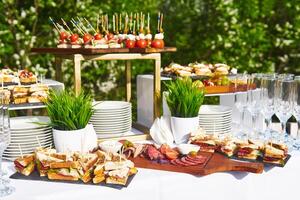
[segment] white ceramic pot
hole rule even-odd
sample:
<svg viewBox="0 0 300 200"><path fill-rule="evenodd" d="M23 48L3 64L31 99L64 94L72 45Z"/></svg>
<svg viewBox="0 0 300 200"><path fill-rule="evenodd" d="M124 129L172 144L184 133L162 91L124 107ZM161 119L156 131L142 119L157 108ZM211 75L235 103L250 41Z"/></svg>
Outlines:
<svg viewBox="0 0 300 200"><path fill-rule="evenodd" d="M96 133L92 124L88 124L85 128L77 130L72 130L68 131L60 130L53 129L53 135L54 143L55 147L58 152L77 151L84 153L89 151L90 150L91 150L97 146L97 137Z"/></svg>
<svg viewBox="0 0 300 200"><path fill-rule="evenodd" d="M198 116L196 117L189 118L171 117L171 125L172 131L174 138L176 144L180 144L185 143L188 141L189 134L193 131L197 130L199 125L199 120Z"/></svg>

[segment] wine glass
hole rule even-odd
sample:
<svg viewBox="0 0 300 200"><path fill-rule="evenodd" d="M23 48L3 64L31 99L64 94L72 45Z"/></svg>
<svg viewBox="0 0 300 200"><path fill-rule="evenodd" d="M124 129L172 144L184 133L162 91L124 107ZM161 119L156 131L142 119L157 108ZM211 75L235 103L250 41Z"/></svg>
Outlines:
<svg viewBox="0 0 300 200"><path fill-rule="evenodd" d="M252 126L250 131L251 135L250 136L254 139L258 139L259 135L259 131L257 123L259 121L257 121L262 107L261 100L261 88L260 90L262 75L260 74L253 74L248 78L247 87L248 87L247 94L247 109L248 111L251 115Z"/></svg>
<svg viewBox="0 0 300 200"><path fill-rule="evenodd" d="M291 78L287 78L285 79L280 79L276 80L275 85L275 99L274 103L275 107L275 113L278 118L279 118L281 124L282 132L281 130L282 133L280 138L277 139L281 140L285 140L280 142L287 142L286 139L290 138L287 134L286 129L286 124L288 120L292 115L293 109L294 88L294 82Z"/></svg>
<svg viewBox="0 0 300 200"><path fill-rule="evenodd" d="M300 148L300 76L296 76L294 79L294 98L293 110L293 114L297 121L298 129L296 139L294 146L294 148L299 150Z"/></svg>
<svg viewBox="0 0 300 200"><path fill-rule="evenodd" d="M272 121L272 117L275 113L274 103L275 91L275 86L276 76L271 74L267 74L262 77L261 87L261 91L262 105L261 112L263 115L265 120L266 126L266 128L264 132L264 139L267 140L271 137L271 130L270 126Z"/></svg>
<svg viewBox="0 0 300 200"><path fill-rule="evenodd" d="M239 118L238 116L239 121L237 122L238 126L238 128L235 134L238 137L243 137L247 135L245 135L244 124L245 116L247 104L247 94L244 90L243 86L246 85L247 85L247 80L249 75L245 74L237 74L236 77L236 79L234 83L234 103L239 113Z"/></svg>
<svg viewBox="0 0 300 200"><path fill-rule="evenodd" d="M0 197L6 196L10 194L14 191L14 188L8 185L8 181L4 179L2 173L3 171L1 167L2 167L2 157L5 149L6 149L10 142L10 123L9 119L8 106L4 104L4 93L0 93L0 102L1 100L0 109Z"/></svg>

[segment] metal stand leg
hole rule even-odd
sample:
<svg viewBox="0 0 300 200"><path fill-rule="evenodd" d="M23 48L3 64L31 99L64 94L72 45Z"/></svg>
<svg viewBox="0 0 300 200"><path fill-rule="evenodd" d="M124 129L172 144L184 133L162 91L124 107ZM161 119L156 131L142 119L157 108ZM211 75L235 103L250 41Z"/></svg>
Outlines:
<svg viewBox="0 0 300 200"><path fill-rule="evenodd" d="M131 101L131 62L132 61L128 60L127 59L125 67L126 79L126 101L129 102Z"/></svg>
<svg viewBox="0 0 300 200"><path fill-rule="evenodd" d="M162 55L158 54L156 59L155 60L154 77L154 91L153 95L154 99L154 114L153 118L156 119L154 118L160 117L161 105L161 76L160 72L161 64L161 56Z"/></svg>
<svg viewBox="0 0 300 200"><path fill-rule="evenodd" d="M75 90L75 94L77 97L80 93L81 89L81 59L79 55L75 54L74 57L74 80Z"/></svg>

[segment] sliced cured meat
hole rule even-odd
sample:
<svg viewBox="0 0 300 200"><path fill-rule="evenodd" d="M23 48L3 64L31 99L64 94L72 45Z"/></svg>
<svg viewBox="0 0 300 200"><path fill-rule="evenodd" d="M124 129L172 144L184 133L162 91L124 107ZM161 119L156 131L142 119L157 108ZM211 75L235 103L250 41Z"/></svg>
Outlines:
<svg viewBox="0 0 300 200"><path fill-rule="evenodd" d="M205 163L206 159L207 158L200 159L194 160L196 159L192 159L188 157L185 159L190 162L196 163L197 164L201 164Z"/></svg>
<svg viewBox="0 0 300 200"><path fill-rule="evenodd" d="M174 165L178 166L180 165L176 163L176 160L178 159L173 159L175 160L171 160L170 163Z"/></svg>
<svg viewBox="0 0 300 200"><path fill-rule="evenodd" d="M177 165L184 166L190 166L190 165L186 163L181 161L181 159L177 159L175 160L174 160Z"/></svg>
<svg viewBox="0 0 300 200"><path fill-rule="evenodd" d="M187 157L192 160L196 160L197 162L197 160L202 161L207 159L207 157L201 155L193 156L188 155Z"/></svg>
<svg viewBox="0 0 300 200"><path fill-rule="evenodd" d="M184 162L190 166L199 165L199 162L191 161L188 160L187 157L183 157L182 159L181 157L182 162Z"/></svg>

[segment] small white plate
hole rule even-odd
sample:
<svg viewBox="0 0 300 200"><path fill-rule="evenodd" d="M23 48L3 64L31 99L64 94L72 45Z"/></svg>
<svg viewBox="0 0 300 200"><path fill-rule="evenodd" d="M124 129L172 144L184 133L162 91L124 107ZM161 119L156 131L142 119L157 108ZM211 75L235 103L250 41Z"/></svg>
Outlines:
<svg viewBox="0 0 300 200"><path fill-rule="evenodd" d="M42 125L34 124L38 122L41 123L49 123L50 121L49 117L41 116L25 116L23 117L14 117L10 118L10 122L11 128L12 131L16 130L28 130L39 129L47 127L50 127L47 125Z"/></svg>
<svg viewBox="0 0 300 200"><path fill-rule="evenodd" d="M200 107L199 114L219 114L228 113L232 112L232 108L227 106L217 105L203 105Z"/></svg>

